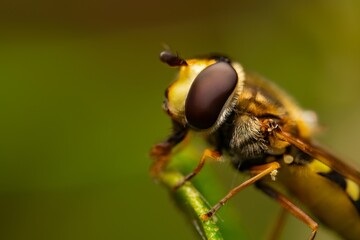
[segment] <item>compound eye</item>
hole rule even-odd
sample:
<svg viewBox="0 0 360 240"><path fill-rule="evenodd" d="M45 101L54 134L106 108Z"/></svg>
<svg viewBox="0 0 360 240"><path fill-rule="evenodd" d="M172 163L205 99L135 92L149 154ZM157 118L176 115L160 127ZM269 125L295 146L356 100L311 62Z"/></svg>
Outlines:
<svg viewBox="0 0 360 240"><path fill-rule="evenodd" d="M199 74L195 79L190 88L185 105L185 115L188 123L192 126L198 129L207 129L213 126L221 113L224 106L234 90L237 84L238 78L236 71L231 65L225 62L218 62L206 68L202 71Z"/></svg>

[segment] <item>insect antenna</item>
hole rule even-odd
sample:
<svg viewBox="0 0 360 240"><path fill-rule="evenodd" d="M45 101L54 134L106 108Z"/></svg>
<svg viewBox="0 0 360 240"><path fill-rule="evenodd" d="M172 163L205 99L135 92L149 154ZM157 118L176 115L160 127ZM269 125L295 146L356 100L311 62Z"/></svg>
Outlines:
<svg viewBox="0 0 360 240"><path fill-rule="evenodd" d="M172 67L177 66L186 66L188 65L186 61L187 60L182 59L178 54L175 54L169 51L165 50L160 53L160 60L165 63Z"/></svg>

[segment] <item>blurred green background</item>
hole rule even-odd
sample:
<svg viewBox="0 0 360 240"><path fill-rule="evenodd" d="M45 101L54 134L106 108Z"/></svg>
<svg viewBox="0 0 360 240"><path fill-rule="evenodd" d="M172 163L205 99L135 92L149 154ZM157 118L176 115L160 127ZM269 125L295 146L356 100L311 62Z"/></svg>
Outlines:
<svg viewBox="0 0 360 240"><path fill-rule="evenodd" d="M209 52L222 52L241 62L246 68L258 72L280 85L295 97L302 106L317 111L325 131L319 138L340 155L354 162L360 163L359 153L360 117L360 2L356 0L282 1L154 1L44 1L4 0L0 3L0 233L2 239L194 239L193 231L181 213L176 209L163 188L153 182L147 173L151 162L147 155L151 146L169 134L169 120L160 108L164 90L173 78L176 71L159 62L158 55L165 43L186 58ZM252 239L262 239L278 211L278 205L255 190L248 189L226 206L234 207ZM307 239L309 229L297 220L290 218L282 239ZM317 239L338 239L325 230L321 230ZM228 164L208 164L221 171L232 171ZM229 189L231 180L218 179L225 189Z"/></svg>

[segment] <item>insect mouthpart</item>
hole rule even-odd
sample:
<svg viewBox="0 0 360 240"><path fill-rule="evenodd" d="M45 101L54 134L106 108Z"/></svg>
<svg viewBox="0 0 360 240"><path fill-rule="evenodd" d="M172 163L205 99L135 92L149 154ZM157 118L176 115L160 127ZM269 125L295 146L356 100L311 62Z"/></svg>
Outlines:
<svg viewBox="0 0 360 240"><path fill-rule="evenodd" d="M169 114L168 101L166 100L164 100L162 104L162 108L165 112Z"/></svg>

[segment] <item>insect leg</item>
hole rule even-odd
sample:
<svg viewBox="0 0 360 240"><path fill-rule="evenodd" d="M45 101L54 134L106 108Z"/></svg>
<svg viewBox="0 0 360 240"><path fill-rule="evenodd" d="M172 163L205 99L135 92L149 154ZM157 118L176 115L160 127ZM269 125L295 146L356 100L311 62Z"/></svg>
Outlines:
<svg viewBox="0 0 360 240"><path fill-rule="evenodd" d="M316 222L309 216L294 204L288 199L280 193L272 188L264 184L260 183L256 184L256 186L265 193L277 201L283 208L289 212L294 216L303 222L310 227L312 231L311 235L309 239L312 240L315 238L317 231L318 227L318 223Z"/></svg>
<svg viewBox="0 0 360 240"><path fill-rule="evenodd" d="M263 164L265 165L256 166L256 171L260 172L259 173L241 184L238 186L229 191L229 193L215 205L212 207L210 211L200 217L204 220L208 220L207 219L212 217L225 203L237 193L241 190L250 185L254 183L268 174L279 168L280 168L280 164L277 162L270 162L272 163Z"/></svg>
<svg viewBox="0 0 360 240"><path fill-rule="evenodd" d="M205 163L206 158L208 157L212 158L216 160L220 160L221 159L221 155L219 152L208 149L206 149L203 154L201 158L199 163L193 171L186 176L185 176L183 180L179 182L174 186L174 190L176 190L180 187L199 173L203 167Z"/></svg>
<svg viewBox="0 0 360 240"><path fill-rule="evenodd" d="M188 130L188 129L173 121L173 131L171 135L166 139L162 142L155 145L154 145L150 151L150 156L154 159L154 163L152 165L150 169L150 172L153 177L158 177L159 175L163 170L166 166L170 159L171 152L174 147L179 143L184 140L187 134Z"/></svg>
<svg viewBox="0 0 360 240"><path fill-rule="evenodd" d="M271 240L275 240L280 239L280 236L283 229L284 225L286 221L286 218L288 214L288 210L287 212L284 208L281 208L279 214L276 219L275 224L272 228L268 239Z"/></svg>

